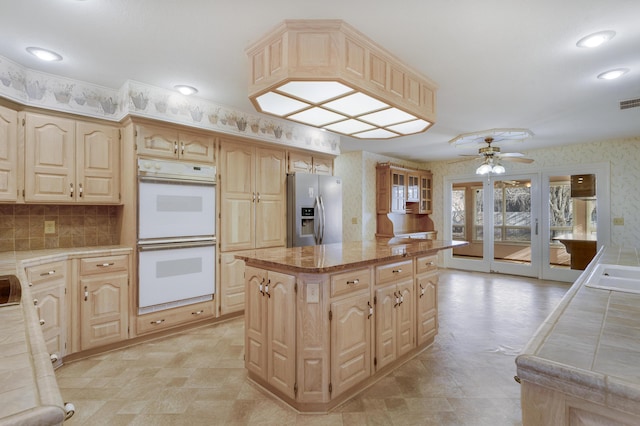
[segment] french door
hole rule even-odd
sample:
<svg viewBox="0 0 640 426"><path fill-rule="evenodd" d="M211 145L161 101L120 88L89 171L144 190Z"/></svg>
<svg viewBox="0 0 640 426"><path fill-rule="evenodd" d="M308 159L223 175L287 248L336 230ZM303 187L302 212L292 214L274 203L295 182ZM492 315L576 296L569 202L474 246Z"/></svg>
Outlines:
<svg viewBox="0 0 640 426"><path fill-rule="evenodd" d="M610 231L609 164L591 164L544 169L537 173L445 178L444 193L444 239L465 240L470 244L445 253L445 266L454 268L486 272L495 272L571 282L576 280L600 247L610 242ZM571 190L571 180L581 174L592 174L595 178L597 195L585 197L574 195Z"/></svg>

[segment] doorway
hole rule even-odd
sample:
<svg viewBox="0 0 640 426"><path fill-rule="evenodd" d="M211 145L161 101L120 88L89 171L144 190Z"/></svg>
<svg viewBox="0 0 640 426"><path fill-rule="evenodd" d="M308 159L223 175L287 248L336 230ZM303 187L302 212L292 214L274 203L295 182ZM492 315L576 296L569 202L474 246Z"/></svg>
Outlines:
<svg viewBox="0 0 640 426"><path fill-rule="evenodd" d="M610 237L609 195L607 190L609 183L609 164L596 164L547 169L537 173L459 177L445 178L444 239L467 240L469 245L454 249L445 254L445 267L484 272L494 272L571 282L576 280L602 245L608 244ZM590 195L580 196L571 193L571 177L593 175L596 192Z"/></svg>

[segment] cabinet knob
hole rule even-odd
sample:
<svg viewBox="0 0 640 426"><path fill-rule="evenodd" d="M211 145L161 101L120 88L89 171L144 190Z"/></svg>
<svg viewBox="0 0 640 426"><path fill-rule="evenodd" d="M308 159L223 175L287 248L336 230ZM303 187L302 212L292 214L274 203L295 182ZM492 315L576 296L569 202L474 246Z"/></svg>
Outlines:
<svg viewBox="0 0 640 426"><path fill-rule="evenodd" d="M347 280L346 283L347 284L349 285L352 284L356 285L359 284L359 279L355 279L353 280Z"/></svg>
<svg viewBox="0 0 640 426"><path fill-rule="evenodd" d="M55 274L55 270L51 270L40 274L40 276L47 276Z"/></svg>
<svg viewBox="0 0 640 426"><path fill-rule="evenodd" d="M45 325L45 321L44 319L40 319L39 322L41 326Z"/></svg>
<svg viewBox="0 0 640 426"><path fill-rule="evenodd" d="M402 271L402 269L398 269L396 270L392 270L392 273L401 273Z"/></svg>
<svg viewBox="0 0 640 426"><path fill-rule="evenodd" d="M150 324L154 325L158 325L163 323L164 321L165 323L165 319L159 319L161 320L151 321Z"/></svg>
<svg viewBox="0 0 640 426"><path fill-rule="evenodd" d="M200 311L192 312L192 315L200 315L204 313L204 310L198 310Z"/></svg>
<svg viewBox="0 0 640 426"><path fill-rule="evenodd" d="M50 359L52 363L56 363L59 359L58 355L56 354L50 354Z"/></svg>

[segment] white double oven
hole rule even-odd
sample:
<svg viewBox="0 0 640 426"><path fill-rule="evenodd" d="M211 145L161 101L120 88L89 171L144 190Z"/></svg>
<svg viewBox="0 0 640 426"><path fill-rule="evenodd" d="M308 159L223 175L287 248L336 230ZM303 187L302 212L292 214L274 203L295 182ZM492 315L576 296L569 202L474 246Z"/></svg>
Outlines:
<svg viewBox="0 0 640 426"><path fill-rule="evenodd" d="M137 230L138 262L138 313L143 314L214 299L215 290L215 249L216 241L215 230L216 170L215 166L164 160L138 159L138 225Z"/></svg>

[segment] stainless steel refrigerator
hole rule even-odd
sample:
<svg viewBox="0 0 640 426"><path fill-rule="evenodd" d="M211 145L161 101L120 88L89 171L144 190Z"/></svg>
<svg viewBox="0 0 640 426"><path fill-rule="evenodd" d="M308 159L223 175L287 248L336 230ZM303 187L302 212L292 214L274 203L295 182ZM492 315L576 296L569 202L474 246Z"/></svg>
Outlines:
<svg viewBox="0 0 640 426"><path fill-rule="evenodd" d="M342 183L339 177L333 176L299 173L287 175L287 247L293 247L337 243L342 241Z"/></svg>

